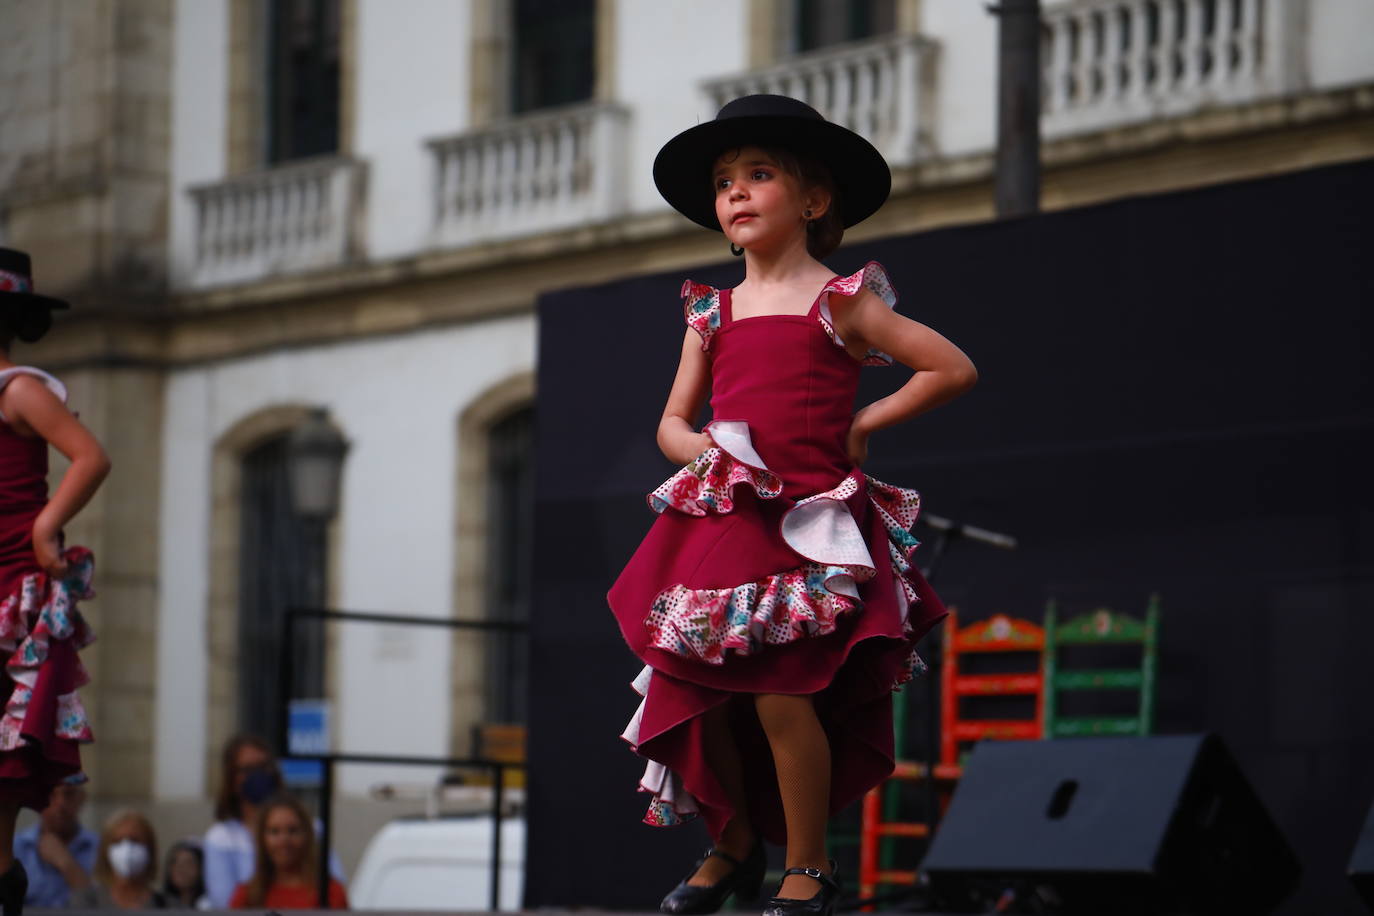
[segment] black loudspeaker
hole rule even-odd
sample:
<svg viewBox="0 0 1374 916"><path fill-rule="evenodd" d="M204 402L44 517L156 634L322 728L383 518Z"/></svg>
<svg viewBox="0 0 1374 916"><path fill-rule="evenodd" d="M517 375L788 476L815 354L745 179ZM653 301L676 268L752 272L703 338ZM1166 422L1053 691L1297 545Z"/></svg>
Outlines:
<svg viewBox="0 0 1374 916"><path fill-rule="evenodd" d="M1372 805L1359 836L1349 864L1348 873L1357 893L1368 908L1374 912L1374 805Z"/></svg>
<svg viewBox="0 0 1374 916"><path fill-rule="evenodd" d="M1207 735L1134 738L1091 738L1017 742L982 742L975 748L922 867L947 908L973 907L977 911L1000 900L1003 912L1123 914L1266 913L1293 891L1301 871L1295 856L1218 737Z"/></svg>

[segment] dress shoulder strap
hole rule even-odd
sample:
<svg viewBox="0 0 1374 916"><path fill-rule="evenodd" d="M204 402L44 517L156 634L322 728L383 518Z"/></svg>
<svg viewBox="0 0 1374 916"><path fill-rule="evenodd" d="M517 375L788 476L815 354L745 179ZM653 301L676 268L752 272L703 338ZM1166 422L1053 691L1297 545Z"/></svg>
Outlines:
<svg viewBox="0 0 1374 916"><path fill-rule="evenodd" d="M709 352L711 340L721 327L721 291L713 287L687 280L683 285L681 294L684 305L684 315L687 325L699 333L702 341L702 350Z"/></svg>
<svg viewBox="0 0 1374 916"><path fill-rule="evenodd" d="M67 402L68 394L66 387L60 380L48 373L38 368L25 366L18 366L8 369L0 370L0 391L3 391L10 381L22 375L29 375L39 378L49 390L53 392L64 404ZM0 422L8 422L4 415L0 412Z"/></svg>
<svg viewBox="0 0 1374 916"><path fill-rule="evenodd" d="M869 289L890 308L896 308L897 294L885 269L877 261L870 261L860 270L848 276L832 278L821 291L814 310L824 330L834 344L843 349L845 345L835 328L829 304L830 295L854 296L863 288ZM894 361L891 356L876 349L870 349L861 361L862 365L890 366Z"/></svg>

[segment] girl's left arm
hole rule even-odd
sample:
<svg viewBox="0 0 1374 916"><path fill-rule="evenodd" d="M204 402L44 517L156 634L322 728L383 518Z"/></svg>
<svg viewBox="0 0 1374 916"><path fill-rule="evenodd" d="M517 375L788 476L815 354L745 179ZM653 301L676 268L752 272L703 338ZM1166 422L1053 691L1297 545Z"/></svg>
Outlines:
<svg viewBox="0 0 1374 916"><path fill-rule="evenodd" d="M22 430L31 431L45 440L72 462L60 484L36 519L33 528L34 550L40 565L53 576L59 577L67 573L67 565L60 555L59 540L62 527L84 507L108 474L111 463L100 443L47 387L33 377L22 377L10 383L4 390L4 413Z"/></svg>
<svg viewBox="0 0 1374 916"><path fill-rule="evenodd" d="M894 393L862 408L855 415L849 436L850 457L859 465L867 457L867 439L875 431L899 424L948 402L969 390L977 382L978 374L972 362L957 346L935 331L892 310L869 290L864 289L852 297L832 297L831 303L838 330L850 348L861 347L860 353L872 347L888 354L915 371L910 380Z"/></svg>

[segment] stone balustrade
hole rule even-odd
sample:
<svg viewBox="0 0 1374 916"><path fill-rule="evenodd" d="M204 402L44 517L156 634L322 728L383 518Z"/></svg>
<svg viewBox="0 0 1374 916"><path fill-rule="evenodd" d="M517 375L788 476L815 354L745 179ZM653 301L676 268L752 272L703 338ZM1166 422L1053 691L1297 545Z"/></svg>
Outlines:
<svg viewBox="0 0 1374 916"><path fill-rule="evenodd" d="M1070 0L1062 5L1045 8L1043 15L1043 133L1048 137L1098 130L1193 112L1211 105L1233 105L1292 91L1301 38L1300 26L1306 0Z"/></svg>
<svg viewBox="0 0 1374 916"><path fill-rule="evenodd" d="M624 151L628 143L628 110L617 104L593 103L534 113L454 136L429 141L435 164L435 244L453 247L556 230L607 220L625 211Z"/></svg>
<svg viewBox="0 0 1374 916"><path fill-rule="evenodd" d="M365 172L363 164L347 158L331 156L299 161L190 188L196 211L194 258L190 283L196 287L261 280L273 276L336 267L360 256L360 220Z"/></svg>
<svg viewBox="0 0 1374 916"><path fill-rule="evenodd" d="M791 96L807 103L831 120L855 131L871 141L893 166L911 165L932 150L931 119L936 45L920 36L900 35L860 41L792 57L778 65L706 82L703 87L715 110L733 98L747 94L768 93Z"/></svg>

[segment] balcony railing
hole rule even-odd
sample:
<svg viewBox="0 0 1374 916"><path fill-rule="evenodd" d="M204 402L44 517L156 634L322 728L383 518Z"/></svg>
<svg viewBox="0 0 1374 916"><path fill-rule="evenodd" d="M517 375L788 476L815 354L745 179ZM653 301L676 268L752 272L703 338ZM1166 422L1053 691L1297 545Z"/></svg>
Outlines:
<svg viewBox="0 0 1374 916"><path fill-rule="evenodd" d="M338 266L360 255L360 222L365 168L362 163L339 156L302 161L189 189L196 207L195 259L190 283L198 287L257 280L270 276Z"/></svg>
<svg viewBox="0 0 1374 916"><path fill-rule="evenodd" d="M758 93L782 94L807 102L830 120L854 130L872 142L892 165L909 165L928 154L933 147L931 125L935 44L919 36L901 35L863 41L796 56L779 65L730 77L709 80L703 87L716 110L734 97Z"/></svg>
<svg viewBox="0 0 1374 916"><path fill-rule="evenodd" d="M428 142L435 160L436 204L435 241L441 246L464 246L484 241L538 233L609 219L625 209L622 155L628 143L628 111L617 104L595 103L523 116L482 129Z"/></svg>
<svg viewBox="0 0 1374 916"><path fill-rule="evenodd" d="M1043 126L1046 136L1064 135L1189 113L1211 105L1233 105L1291 91L1301 34L1297 27L1306 0L1071 0L1063 6L1047 8L1043 15Z"/></svg>

